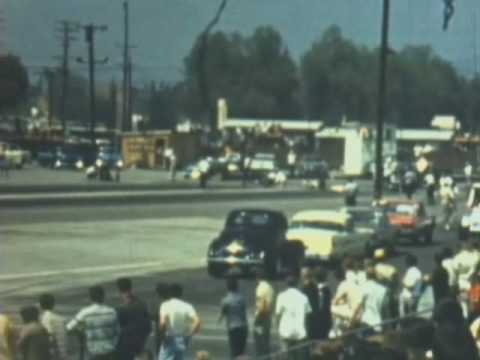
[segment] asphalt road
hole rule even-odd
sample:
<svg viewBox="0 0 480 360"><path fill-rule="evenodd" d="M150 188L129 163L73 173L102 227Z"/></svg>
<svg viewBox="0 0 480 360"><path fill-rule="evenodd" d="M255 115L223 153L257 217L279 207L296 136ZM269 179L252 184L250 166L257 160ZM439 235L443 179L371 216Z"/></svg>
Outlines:
<svg viewBox="0 0 480 360"><path fill-rule="evenodd" d="M21 305L34 302L39 293L49 290L58 296L59 309L68 316L73 315L78 308L87 302L86 287L95 283L104 283L108 290L109 302L113 304L118 303L118 297L112 286L114 278L126 275L134 277L137 292L155 309L156 303L154 289L156 282L180 282L185 287L185 297L195 305L204 323L203 330L193 343L194 349L208 349L219 359L225 358L226 340L224 326L217 324L218 304L224 292L224 285L222 281L210 279L205 270L205 251L209 242L221 229L226 214L232 209L242 207L261 207L282 210L290 217L296 211L311 208L332 209L342 207L342 197L324 198L312 191L312 197L298 199L238 200L233 203L226 201L184 203L163 205L86 206L78 207L43 207L15 209L3 209L0 213L0 300L4 311L16 314ZM437 231L432 246L401 246L399 256L390 260L401 267L403 263L402 253L411 252L419 257L421 267L425 272L431 270L433 253L444 246L457 246L454 234ZM251 305L253 298L253 285L251 279L242 282L242 287ZM360 200L365 204L371 201L371 193L367 188Z"/></svg>

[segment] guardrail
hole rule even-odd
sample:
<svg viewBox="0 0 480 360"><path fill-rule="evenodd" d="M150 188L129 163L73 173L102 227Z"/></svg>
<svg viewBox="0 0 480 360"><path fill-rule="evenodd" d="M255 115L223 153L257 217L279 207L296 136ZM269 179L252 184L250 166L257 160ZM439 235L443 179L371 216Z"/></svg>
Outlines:
<svg viewBox="0 0 480 360"><path fill-rule="evenodd" d="M318 357L311 357L315 349L323 345L340 341L347 342L352 339L368 339L372 335L379 332L374 330L377 328L399 330L398 328L401 323L414 319L424 319L428 322L434 309L429 309L418 312L411 313L405 316L386 320L376 325L359 327L344 333L337 337L325 340L311 340L300 343L297 345L267 355L255 357L258 360L288 360L293 359L297 360L322 359L321 355L317 355Z"/></svg>

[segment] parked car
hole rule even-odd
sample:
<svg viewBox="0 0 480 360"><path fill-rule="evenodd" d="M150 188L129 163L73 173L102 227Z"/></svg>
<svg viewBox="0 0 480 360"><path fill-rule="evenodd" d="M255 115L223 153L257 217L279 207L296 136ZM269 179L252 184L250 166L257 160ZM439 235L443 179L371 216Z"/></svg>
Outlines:
<svg viewBox="0 0 480 360"><path fill-rule="evenodd" d="M353 207L345 207L340 209L341 212L348 214L351 216L356 227L360 232L364 232L370 235L371 239L369 255L372 255L374 250L382 247L388 254L392 254L395 252L396 238L396 229L391 225L387 211L383 208L378 207L358 206Z"/></svg>
<svg viewBox="0 0 480 360"><path fill-rule="evenodd" d="M390 223L395 229L397 239L409 239L413 242L417 244L421 238L427 245L433 241L433 235L436 224L435 216L429 216L423 202L414 200L402 199L403 198L397 199L384 199L379 202L378 205L384 208L388 214Z"/></svg>
<svg viewBox="0 0 480 360"><path fill-rule="evenodd" d="M461 218L458 230L458 235L460 240L466 240L472 237L480 237L480 183L474 183L471 187L468 195L466 207L466 212Z"/></svg>
<svg viewBox="0 0 480 360"><path fill-rule="evenodd" d="M367 253L371 245L371 234L356 227L350 214L343 212L327 210L307 210L298 212L292 217L287 236L288 241L300 242L305 247L305 261L308 263L321 263L328 262L333 263L337 262L346 255L363 255Z"/></svg>
<svg viewBox="0 0 480 360"><path fill-rule="evenodd" d="M261 209L240 209L232 211L228 214L224 228L216 239L212 241L208 248L207 257L208 272L211 276L218 277L224 275L232 268L236 268L243 274L248 274L260 267L265 269L272 276L278 274L282 265L282 248L286 242L285 234L287 229L287 219L283 213L276 211Z"/></svg>
<svg viewBox="0 0 480 360"><path fill-rule="evenodd" d="M31 162L31 154L29 151L22 149L19 145L11 143L4 142L0 142L0 153L3 153L5 160L9 167L20 169L27 163Z"/></svg>
<svg viewBox="0 0 480 360"><path fill-rule="evenodd" d="M75 144L67 143L62 146L58 147L54 153L53 160L53 167L57 169L74 169L81 170L94 164L97 158L97 147L89 144Z"/></svg>
<svg viewBox="0 0 480 360"><path fill-rule="evenodd" d="M115 150L113 146L100 146L96 159L95 164L98 168L105 167L111 169L117 168L122 169L124 165L123 158L121 153Z"/></svg>

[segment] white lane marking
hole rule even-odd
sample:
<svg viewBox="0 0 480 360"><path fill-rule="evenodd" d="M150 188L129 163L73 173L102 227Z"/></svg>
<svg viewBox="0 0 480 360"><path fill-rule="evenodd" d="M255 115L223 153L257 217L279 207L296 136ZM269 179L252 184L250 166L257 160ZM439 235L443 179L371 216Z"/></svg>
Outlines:
<svg viewBox="0 0 480 360"><path fill-rule="evenodd" d="M10 274L6 274L0 275L0 280L14 280L34 278L57 276L61 275L76 274L81 274L98 273L125 270L149 268L159 267L166 264L164 262L160 262L148 262L129 264L116 265L98 266L80 268L56 270L44 271L28 273ZM199 265L204 264L203 260L198 262ZM190 266L186 265L181 268L187 268ZM195 266L195 264L191 264L191 266Z"/></svg>

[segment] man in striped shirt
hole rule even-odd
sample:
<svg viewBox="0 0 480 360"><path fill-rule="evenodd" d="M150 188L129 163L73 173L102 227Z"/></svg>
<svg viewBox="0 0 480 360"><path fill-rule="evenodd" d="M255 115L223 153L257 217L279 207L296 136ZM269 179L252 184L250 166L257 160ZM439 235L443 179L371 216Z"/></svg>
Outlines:
<svg viewBox="0 0 480 360"><path fill-rule="evenodd" d="M105 294L103 288L99 286L94 286L89 289L90 299L92 303L91 305L82 309L67 325L67 330L71 331L77 329L84 332L86 340L86 346L91 360L115 360L115 352L118 342L120 330L117 315L115 309L104 304Z"/></svg>

